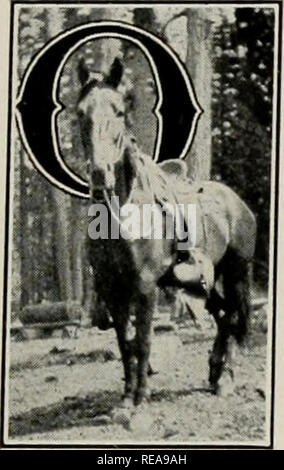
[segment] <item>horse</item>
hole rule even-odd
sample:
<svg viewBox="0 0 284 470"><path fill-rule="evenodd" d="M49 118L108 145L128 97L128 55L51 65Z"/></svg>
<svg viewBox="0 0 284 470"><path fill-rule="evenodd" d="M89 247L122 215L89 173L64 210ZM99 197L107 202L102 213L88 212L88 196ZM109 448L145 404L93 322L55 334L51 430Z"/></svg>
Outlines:
<svg viewBox="0 0 284 470"><path fill-rule="evenodd" d="M113 222L115 217L118 226L122 225L121 220L115 216L109 202L112 195L118 197L122 206L131 200L140 208L145 204L155 201L162 209L166 202L183 202L197 205L197 234L196 245L214 266L214 284L209 290L206 307L216 320L217 333L209 360L209 385L212 393L219 393L219 380L223 371L229 367L231 339L241 344L246 336L248 328L250 305L249 298L250 276L250 264L253 257L256 233L255 217L247 206L234 191L222 183L211 181L201 182L191 181L185 175L185 163L179 160L158 164L140 150L129 128L126 91L121 84L123 77L123 65L117 57L112 64L108 74L95 74L89 71L82 59L77 67L81 86L76 107L84 156L89 162L89 181L91 203L98 203L106 208L107 222ZM179 251L177 247L177 236L168 239L165 234L159 240L152 237L124 237L120 234L112 238L108 224L107 235L95 240L88 239L89 260L94 272L96 293L106 306L112 319L123 363L125 388L122 398L124 403L130 402L137 406L149 399L147 376L150 355L152 318L157 304L157 288L172 284L180 282L170 274L177 263L190 258L190 250ZM128 338L130 315L135 315L135 338ZM222 294L217 287L217 282L222 283ZM178 181L181 189L177 192Z"/></svg>

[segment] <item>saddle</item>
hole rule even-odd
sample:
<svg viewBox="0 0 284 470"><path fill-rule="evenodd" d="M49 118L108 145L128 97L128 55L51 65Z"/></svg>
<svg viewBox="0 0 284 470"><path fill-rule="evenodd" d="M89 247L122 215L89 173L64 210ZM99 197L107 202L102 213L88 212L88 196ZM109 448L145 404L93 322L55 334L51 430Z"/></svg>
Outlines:
<svg viewBox="0 0 284 470"><path fill-rule="evenodd" d="M204 185L200 182L193 182L187 174L187 166L185 162L181 160L170 160L157 164L148 156L138 152L136 161L137 163L137 185L133 195L133 201L140 203L151 200L156 202L163 208L169 204L173 207L179 204L196 204L197 210L203 213L216 211L218 207L212 207L212 200L203 188ZM180 251L173 265L169 266L165 275L160 279L159 283L160 287L173 286L186 289L190 293L195 294L201 298L207 298L214 284L214 267L211 260L201 247L206 236L207 226L210 214L208 220L206 218L197 217L197 225L196 230L199 235L196 246L187 248L184 251ZM204 204L206 207L208 202L208 209L204 211ZM185 228L188 222L184 220Z"/></svg>
<svg viewBox="0 0 284 470"><path fill-rule="evenodd" d="M158 166L163 170L161 171L165 172L168 177L172 177L177 179L188 180L187 171L187 166L184 160L171 159L158 164Z"/></svg>

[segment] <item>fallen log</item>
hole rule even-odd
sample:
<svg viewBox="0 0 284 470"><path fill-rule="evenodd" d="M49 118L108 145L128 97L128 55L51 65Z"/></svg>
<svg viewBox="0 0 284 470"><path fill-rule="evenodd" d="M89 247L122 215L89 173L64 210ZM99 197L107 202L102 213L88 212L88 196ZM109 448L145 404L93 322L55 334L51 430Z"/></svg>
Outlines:
<svg viewBox="0 0 284 470"><path fill-rule="evenodd" d="M68 325L73 325L75 326L79 324L84 313L83 309L79 302L74 301L66 302L43 302L39 304L29 305L25 306L20 312L19 319L25 327L35 327L58 328Z"/></svg>

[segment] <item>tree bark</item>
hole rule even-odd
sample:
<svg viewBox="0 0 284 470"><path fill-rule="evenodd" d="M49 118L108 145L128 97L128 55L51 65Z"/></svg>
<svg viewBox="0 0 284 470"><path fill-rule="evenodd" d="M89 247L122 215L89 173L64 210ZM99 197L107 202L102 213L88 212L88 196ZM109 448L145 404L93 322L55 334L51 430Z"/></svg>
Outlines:
<svg viewBox="0 0 284 470"><path fill-rule="evenodd" d="M187 162L190 175L197 180L207 180L210 178L212 146L211 127L211 108L212 86L212 65L211 61L212 35L212 22L209 18L209 12L205 9L190 9L187 9L187 29L188 41L186 63L186 67L190 74L198 101L203 111L200 117L194 141L187 157Z"/></svg>
<svg viewBox="0 0 284 470"><path fill-rule="evenodd" d="M72 222L70 228L71 253L72 275L73 298L81 303L83 298L83 276L82 243L84 234L82 228L82 220L83 216L82 211L82 202L76 198L71 198L71 218Z"/></svg>
<svg viewBox="0 0 284 470"><path fill-rule="evenodd" d="M30 298L29 291L29 287L26 281L30 269L29 258L26 245L27 241L27 216L28 218L26 203L26 193L25 174L24 153L22 147L19 150L19 187L20 191L19 198L19 217L20 221L19 228L19 242L20 264L20 280L21 278L20 286L21 290L20 295L20 308L22 308L28 303Z"/></svg>
<svg viewBox="0 0 284 470"><path fill-rule="evenodd" d="M70 255L70 249L68 233L69 229L68 212L68 196L54 186L52 184L51 189L51 194L55 212L54 229L55 227L54 239L56 258L56 266L58 273L60 292L62 300L70 300L73 296L72 281ZM47 11L47 34L49 38L55 37L58 33L62 32L64 21L63 12L58 9L48 8Z"/></svg>

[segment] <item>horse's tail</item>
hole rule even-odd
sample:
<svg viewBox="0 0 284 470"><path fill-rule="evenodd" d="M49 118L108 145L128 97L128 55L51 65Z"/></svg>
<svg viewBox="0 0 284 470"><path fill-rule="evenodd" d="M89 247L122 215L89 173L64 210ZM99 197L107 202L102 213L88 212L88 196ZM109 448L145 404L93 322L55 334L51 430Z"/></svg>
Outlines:
<svg viewBox="0 0 284 470"><path fill-rule="evenodd" d="M251 299L252 275L252 263L248 263L247 261L242 261L240 268L240 272L241 276L236 286L236 293L238 304L236 325L232 332L238 344L243 344L244 341L249 332L250 328Z"/></svg>

